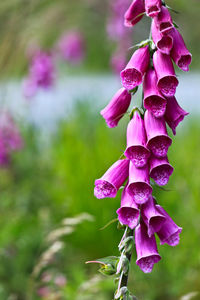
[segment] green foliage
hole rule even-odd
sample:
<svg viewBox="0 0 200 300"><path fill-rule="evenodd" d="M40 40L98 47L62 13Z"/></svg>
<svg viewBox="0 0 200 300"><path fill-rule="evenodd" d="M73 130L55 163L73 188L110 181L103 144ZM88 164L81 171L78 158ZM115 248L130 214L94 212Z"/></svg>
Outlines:
<svg viewBox="0 0 200 300"><path fill-rule="evenodd" d="M43 298L37 296L37 289L44 284L41 277L44 272L49 272L53 278L58 274L64 274L67 281L64 287L51 286L52 291L59 299L90 300L94 298L98 300L111 300L115 289L112 279L106 279L100 275L95 275L97 271L97 266L92 264L85 265L86 261L102 257L119 254L117 246L124 231L117 230L116 223L112 223L103 230L99 230L116 216L116 210L120 204L120 192L116 199L108 199L96 200L93 195L93 185L95 178L99 178L113 162L120 157L125 147L125 126L128 120L128 115L118 128L111 130L107 128L103 119L91 110L91 106L87 104L83 105L79 103L76 108L76 114L60 124L58 132L52 137L50 142L46 144L41 141L38 131L34 128L24 129L25 147L21 152L15 154L10 168L0 171L0 283L0 299L35 300ZM167 246L158 246L162 259L154 268L152 274L143 274L135 263L135 254L132 259L130 279L130 289L139 299L152 300L177 300L183 295L199 290L200 282L200 224L199 220L200 210L200 191L199 187L200 177L200 162L199 123L190 121L177 134L169 153L169 158L175 170L168 187L170 191L166 192L155 186L156 200L168 211L178 225L183 227L180 245L174 248ZM57 242L61 243L56 246L62 245L49 261L45 264L37 275L34 271L46 252ZM88 214L94 218L93 222L83 221ZM72 218L84 212L88 213L80 218Z"/></svg>

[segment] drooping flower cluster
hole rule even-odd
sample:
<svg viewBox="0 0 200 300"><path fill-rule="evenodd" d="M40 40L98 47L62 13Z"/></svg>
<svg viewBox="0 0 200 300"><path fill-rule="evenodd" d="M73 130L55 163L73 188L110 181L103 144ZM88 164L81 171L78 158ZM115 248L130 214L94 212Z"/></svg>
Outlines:
<svg viewBox="0 0 200 300"><path fill-rule="evenodd" d="M123 24L124 14L130 2L130 0L118 0L114 1L111 1L110 9L111 13L108 21L107 28L108 35L111 40L115 42L117 46L116 49L112 55L111 60L111 66L113 71L117 74L125 67L126 63L127 49L130 47L131 43L131 33L130 29L125 27Z"/></svg>
<svg viewBox="0 0 200 300"><path fill-rule="evenodd" d="M25 97L29 98L34 96L39 88L47 89L52 86L53 86L55 78L55 68L53 63L53 59L52 55L48 53L41 50L39 50L35 52L31 58L30 66L29 69L29 73L26 79L25 80L23 88Z"/></svg>
<svg viewBox="0 0 200 300"><path fill-rule="evenodd" d="M6 166L9 164L11 152L19 150L23 147L23 141L19 131L11 115L7 112L1 112L0 115L0 166Z"/></svg>
<svg viewBox="0 0 200 300"><path fill-rule="evenodd" d="M133 26L140 21L144 14L152 18L151 34L152 38L142 43L132 56L126 67L121 72L122 87L114 96L111 101L101 112L109 127L115 127L126 112L131 102L131 95L139 85L143 84L143 114L140 108L134 108L130 115L131 119L127 128L127 146L124 152L124 157L113 164L101 178L95 181L94 195L98 198L115 197L120 187L126 182L122 193L121 206L117 211L119 221L130 228L135 230L135 241L137 256L136 264L146 273L151 272L154 266L161 258L158 252L154 233L158 235L161 245L165 243L175 247L179 242L179 235L182 229L178 226L174 222L164 209L156 202L152 194L153 189L150 183L151 177L157 185L162 186L167 184L172 173L173 169L168 160L167 154L172 141L167 132L166 122L175 136L176 128L188 113L180 107L175 97L176 88L179 83L174 70L173 62L184 71L188 71L192 56L186 47L182 37L174 25L169 11L162 0L134 0L125 14L125 26Z"/></svg>

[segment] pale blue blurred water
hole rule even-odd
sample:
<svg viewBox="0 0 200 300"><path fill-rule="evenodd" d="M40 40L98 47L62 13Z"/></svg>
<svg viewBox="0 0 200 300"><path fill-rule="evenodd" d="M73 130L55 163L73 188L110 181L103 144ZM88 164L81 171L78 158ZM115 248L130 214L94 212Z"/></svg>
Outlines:
<svg viewBox="0 0 200 300"><path fill-rule="evenodd" d="M0 84L0 98L2 105L11 110L17 119L22 119L35 125L45 131L51 131L55 129L59 120L67 118L73 110L74 104L78 101L89 101L96 112L99 113L99 110L107 104L117 90L121 85L119 78L112 75L103 74L101 75L67 76L59 79L54 87L48 91L40 90L34 98L28 100L23 97L22 88L22 82L12 81ZM181 106L190 113L189 119L195 115L200 115L200 74L196 73L186 73L178 76L179 82L176 97ZM139 96L134 96L133 101L136 101Z"/></svg>

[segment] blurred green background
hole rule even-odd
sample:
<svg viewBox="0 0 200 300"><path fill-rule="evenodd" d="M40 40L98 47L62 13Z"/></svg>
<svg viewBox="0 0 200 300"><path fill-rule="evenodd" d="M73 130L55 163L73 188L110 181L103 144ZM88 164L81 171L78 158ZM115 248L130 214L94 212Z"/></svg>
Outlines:
<svg viewBox="0 0 200 300"><path fill-rule="evenodd" d="M85 261L110 255L118 255L117 246L123 233L116 228L116 222L103 230L99 230L116 216L116 211L120 204L120 192L116 199L96 200L93 195L94 179L100 177L113 162L120 157L125 146L125 134L128 117L121 121L119 127L112 130L107 128L98 111L93 108L96 97L93 93L89 99L75 99L73 110L66 119L59 122L55 131L49 135L47 140L43 139L39 128L20 119L19 123L25 143L24 149L12 155L12 162L9 168L0 169L0 300L34 300L38 299L69 300L112 300L115 287L112 279L101 276L94 265L85 265ZM144 274L135 264L135 257L133 257L129 286L139 300L155 300L200 299L200 132L199 114L193 117L191 113L186 123L177 133L169 152L169 159L175 170L166 191L155 188L156 198L183 229L180 245L174 248L165 245L158 248L163 259L154 267L152 274ZM114 46L107 38L105 30L107 15L108 1L86 0L67 1L59 0L9 0L0 2L0 65L2 80L11 80L16 77L20 80L27 71L27 63L26 50L30 42L37 41L43 48L51 49L62 32L71 28L82 28L87 42L87 57L83 65L72 71L74 75L109 72L109 59ZM200 46L200 0L167 1L170 6L182 13L173 15L181 30L193 55L192 71L198 73L200 64L199 50ZM141 34L139 27L135 30L134 41L139 42L145 35L145 29ZM194 298L181 298L189 293L194 293ZM57 277L64 279L64 284L56 283ZM71 73L63 68L62 74Z"/></svg>

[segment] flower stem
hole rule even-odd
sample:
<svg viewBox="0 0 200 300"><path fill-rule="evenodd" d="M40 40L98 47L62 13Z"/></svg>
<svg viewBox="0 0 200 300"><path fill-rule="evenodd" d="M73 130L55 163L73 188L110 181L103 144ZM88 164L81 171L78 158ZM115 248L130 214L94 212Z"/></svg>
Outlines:
<svg viewBox="0 0 200 300"><path fill-rule="evenodd" d="M128 287L127 289L129 275L130 265L132 255L133 251L133 230L132 230L128 227L126 227L125 231L119 245L119 249L121 253L121 259L123 255L124 259L125 258L121 263L120 276L117 290L115 299L122 299L117 296L122 294L121 293L122 289L126 288L124 291L129 294Z"/></svg>

